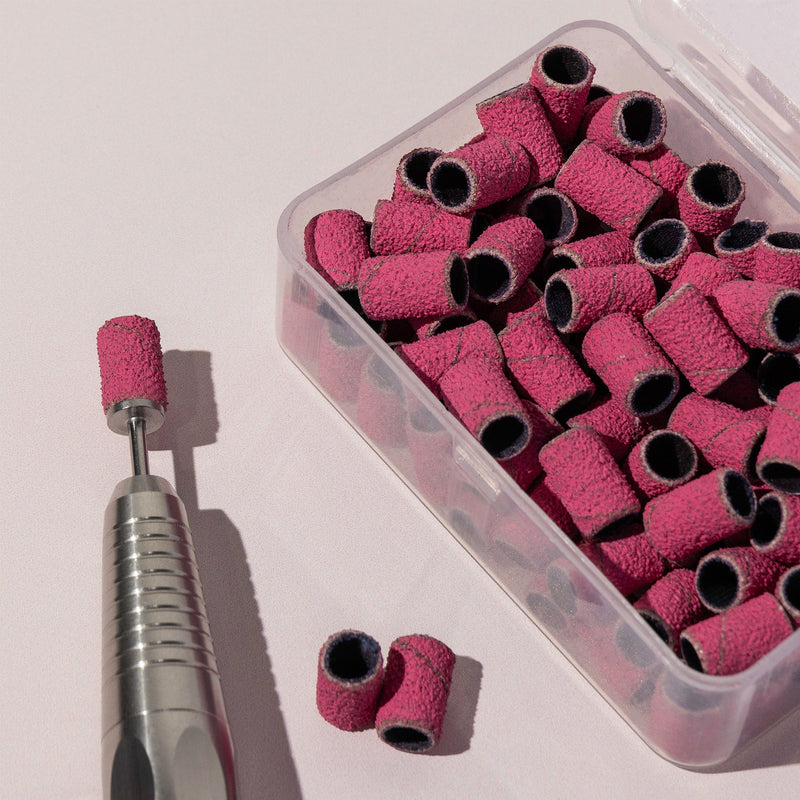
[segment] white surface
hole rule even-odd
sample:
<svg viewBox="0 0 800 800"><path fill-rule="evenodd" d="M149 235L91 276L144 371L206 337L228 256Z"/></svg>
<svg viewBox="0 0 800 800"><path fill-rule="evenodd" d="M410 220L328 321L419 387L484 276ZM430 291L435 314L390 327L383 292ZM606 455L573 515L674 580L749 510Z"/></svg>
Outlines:
<svg viewBox="0 0 800 800"><path fill-rule="evenodd" d="M156 319L176 377L210 358L214 405L207 402L208 427L181 429L180 403L172 410L151 462L154 471L177 483L191 515L239 761L241 798L321 798L665 798L790 796L800 782L800 743L797 717L721 773L700 775L676 768L652 753L490 580L281 353L274 336L275 228L279 213L294 196L400 132L567 22L592 16L631 26L626 2L428 2L27 2L7 0L0 7L0 207L3 331L0 454L4 466L0 563L0 770L3 798L99 799L100 542L103 511L113 486L128 470L127 444L106 429L100 403L94 332L109 317L135 312ZM345 734L323 723L314 706L316 651L329 634L349 625L370 632L386 647L396 635L420 631L441 637L462 657L445 740L436 756L405 756L380 743L373 733ZM800 81L794 69L793 97L800 102ZM180 441L178 468L168 447Z"/></svg>

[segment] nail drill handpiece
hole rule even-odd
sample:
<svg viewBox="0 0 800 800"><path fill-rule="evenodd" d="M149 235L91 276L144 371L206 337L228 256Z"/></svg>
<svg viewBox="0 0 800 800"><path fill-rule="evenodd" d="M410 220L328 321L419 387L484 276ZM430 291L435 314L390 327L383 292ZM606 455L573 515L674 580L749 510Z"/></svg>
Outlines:
<svg viewBox="0 0 800 800"><path fill-rule="evenodd" d="M145 434L161 426L167 401L158 328L151 320L130 315L109 320L97 333L103 404L109 428L130 437L133 475L117 484L105 514L103 557L102 770L105 800L232 800L236 797L233 749L185 506L165 479L149 474Z"/></svg>

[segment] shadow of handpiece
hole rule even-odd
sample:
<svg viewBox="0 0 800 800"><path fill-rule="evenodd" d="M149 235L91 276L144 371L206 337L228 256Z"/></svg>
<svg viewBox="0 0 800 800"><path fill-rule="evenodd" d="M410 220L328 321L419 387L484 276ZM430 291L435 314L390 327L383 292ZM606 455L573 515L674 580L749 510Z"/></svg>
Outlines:
<svg viewBox="0 0 800 800"><path fill-rule="evenodd" d="M225 512L219 509L200 510L193 454L194 448L215 443L219 426L212 379L210 352L170 350L163 354L163 362L168 394L168 408L165 423L149 440L150 450L170 450L173 456L176 492L185 505L190 526L222 683L226 709L236 753L238 800L259 800L272 797L284 800L298 800L302 797L296 770L291 754L246 556L240 534Z"/></svg>

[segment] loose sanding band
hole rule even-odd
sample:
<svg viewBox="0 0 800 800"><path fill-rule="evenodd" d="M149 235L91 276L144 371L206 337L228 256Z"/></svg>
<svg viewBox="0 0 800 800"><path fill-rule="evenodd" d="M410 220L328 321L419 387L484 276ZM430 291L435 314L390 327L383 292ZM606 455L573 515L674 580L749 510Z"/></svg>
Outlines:
<svg viewBox="0 0 800 800"><path fill-rule="evenodd" d="M644 507L643 518L646 533L654 547L672 564L678 566L690 566L707 550L726 539L747 530L755 517L756 501L752 487L740 473L726 468L712 471L649 501Z"/></svg>
<svg viewBox="0 0 800 800"><path fill-rule="evenodd" d="M785 285L758 280L732 280L714 289L713 297L724 319L740 340L750 347L773 351L800 352L800 289Z"/></svg>
<svg viewBox="0 0 800 800"><path fill-rule="evenodd" d="M635 444L650 431L650 425L645 418L633 414L624 403L613 397L606 395L593 402L587 410L568 419L566 424L570 427L586 426L596 430L616 461L620 461L624 459Z"/></svg>
<svg viewBox="0 0 800 800"><path fill-rule="evenodd" d="M576 234L578 226L578 213L572 200L561 192L551 187L540 187L522 197L518 205L519 213L529 218L542 232L545 246L550 247L556 247L571 241Z"/></svg>
<svg viewBox="0 0 800 800"><path fill-rule="evenodd" d="M628 474L635 485L646 498L656 497L693 479L698 471L699 461L695 447L687 437L673 431L660 429L648 434L633 447L626 460Z"/></svg>
<svg viewBox="0 0 800 800"><path fill-rule="evenodd" d="M595 67L583 52L571 46L556 44L542 50L536 57L529 81L539 94L555 134L562 144L568 144L574 137L580 124L595 72Z"/></svg>
<svg viewBox="0 0 800 800"><path fill-rule="evenodd" d="M800 233L783 231L766 234L759 242L755 252L755 262L753 276L755 280L777 283L796 288L800 288Z"/></svg>
<svg viewBox="0 0 800 800"><path fill-rule="evenodd" d="M117 317L106 321L97 334L97 349L99 360L101 380L101 394L103 410L107 412L110 407L122 401L134 399L146 399L166 409L167 397L159 332L154 320L133 315Z"/></svg>
<svg viewBox="0 0 800 800"><path fill-rule="evenodd" d="M684 284L644 315L643 324L669 358L685 377L694 390L705 396L721 386L747 364L748 353L708 300L693 284Z"/></svg>
<svg viewBox="0 0 800 800"><path fill-rule="evenodd" d="M449 647L434 637L414 634L400 637L391 644L387 657L383 687L375 722L376 730L382 741L401 751L412 753L424 752L436 746L441 737L455 663L455 655Z"/></svg>
<svg viewBox="0 0 800 800"><path fill-rule="evenodd" d="M708 554L699 561L695 575L695 583L698 596L705 606L713 612L720 613L729 609L763 593L773 591L781 574L786 567L767 555L749 546L737 546L718 549Z"/></svg>
<svg viewBox="0 0 800 800"><path fill-rule="evenodd" d="M351 731L363 730L373 726L383 683L383 659L378 641L363 632L347 629L331 635L322 646L319 653L316 693L317 708L322 717L332 725L342 730Z"/></svg>
<svg viewBox="0 0 800 800"><path fill-rule="evenodd" d="M793 629L788 617L773 594L765 593L727 611L694 624L684 630L680 637L682 653L687 664L694 669L712 675L724 675L738 673L752 665L790 635Z"/></svg>
<svg viewBox="0 0 800 800"><path fill-rule="evenodd" d="M633 605L673 651L679 652L680 648L679 636L685 628L707 617L712 613L700 602L695 586L695 574L692 569L678 568L670 571L650 586Z"/></svg>
<svg viewBox="0 0 800 800"><path fill-rule="evenodd" d="M800 563L800 498L780 492L770 492L759 497L756 515L750 533L751 544L754 549L781 563L791 565Z"/></svg>
<svg viewBox="0 0 800 800"><path fill-rule="evenodd" d="M729 263L743 275L748 278L753 278L755 274L756 255L761 239L769 233L769 227L767 221L746 219L738 221L729 228L720 233L714 240L714 251L719 258Z"/></svg>
<svg viewBox="0 0 800 800"><path fill-rule="evenodd" d="M545 480L548 486L558 497L571 516L584 538L591 541L611 526L626 520L641 511L641 505L628 481L597 433L589 428L572 428L552 439L541 448L539 455L540 462L545 472Z"/></svg>
<svg viewBox="0 0 800 800"><path fill-rule="evenodd" d="M710 297L718 287L725 283L740 279L741 275L735 268L728 263L710 254L699 251L695 251L688 256L673 280L669 290L664 296L665 298L672 294L684 284L691 283L704 297Z"/></svg>
<svg viewBox="0 0 800 800"><path fill-rule="evenodd" d="M582 351L587 363L607 386L611 394L626 405L630 412L638 416L650 416L666 408L676 395L679 384L679 373L640 321L630 314L619 312L608 315L594 323L585 335L582 345Z"/></svg>
<svg viewBox="0 0 800 800"><path fill-rule="evenodd" d="M346 209L333 209L318 214L309 221L304 231L305 253L308 263L317 271L337 290L354 288L356 284L358 271L362 261L370 255L367 227L364 219L356 212Z"/></svg>
<svg viewBox="0 0 800 800"><path fill-rule="evenodd" d="M696 233L706 237L714 238L732 225L745 197L745 185L738 173L729 165L716 161L707 161L690 169L683 185L678 193L678 206L681 219Z"/></svg>
<svg viewBox="0 0 800 800"><path fill-rule="evenodd" d="M608 152L618 156L637 155L652 152L662 143L667 128L667 119L665 107L661 100L651 93L643 91L630 91L614 95L605 102L594 115L586 130L586 138L596 143Z"/></svg>
<svg viewBox="0 0 800 800"><path fill-rule="evenodd" d="M432 202L427 184L427 175L434 161L441 155L442 151L436 148L424 147L411 150L402 157L397 167L392 195L392 199L399 200L428 203Z"/></svg>
<svg viewBox="0 0 800 800"><path fill-rule="evenodd" d="M789 384L800 381L800 358L797 354L782 352L766 353L758 367L757 376L758 394L762 401L769 405L774 405L780 392Z"/></svg>
<svg viewBox="0 0 800 800"><path fill-rule="evenodd" d="M634 259L633 243L629 237L617 230L577 239L555 247L547 258L547 271L549 275L564 269L583 268L595 268L632 263Z"/></svg>
<svg viewBox="0 0 800 800"><path fill-rule="evenodd" d="M791 619L794 627L800 627L800 565L792 567L784 572L781 576L776 587L776 596L784 609Z"/></svg>
<svg viewBox="0 0 800 800"><path fill-rule="evenodd" d="M634 244L634 256L637 262L658 276L667 281L673 280L692 253L699 251L699 244L687 225L680 220L667 218L655 221L642 230L636 237Z"/></svg>
<svg viewBox="0 0 800 800"><path fill-rule="evenodd" d="M768 423L764 441L759 451L756 462L756 471L760 479L771 488L794 495L800 495L800 381L788 385L779 394Z"/></svg>

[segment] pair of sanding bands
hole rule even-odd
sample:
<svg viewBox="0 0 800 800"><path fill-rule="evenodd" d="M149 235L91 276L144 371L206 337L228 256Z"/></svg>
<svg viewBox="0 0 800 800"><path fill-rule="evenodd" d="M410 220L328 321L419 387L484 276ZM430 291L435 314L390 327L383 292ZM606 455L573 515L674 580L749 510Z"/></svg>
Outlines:
<svg viewBox="0 0 800 800"><path fill-rule="evenodd" d="M557 44L538 53L528 81L475 104L476 130L456 148L416 147L399 159L389 199L378 199L369 221L352 211L333 210L316 215L306 226L307 261L372 325L432 393L641 613L671 648L695 668L718 673L745 668L750 657L786 634L786 620L796 620L798 544L796 501L800 493L800 234L771 230L767 220L737 218L745 198L745 184L735 167L713 159L689 165L670 146L666 106L643 89L615 92L594 84L595 65L576 48ZM516 528L480 532L473 523L470 530L522 567L536 563L526 531ZM744 632L753 608L765 611L777 638ZM395 399L393 428L403 431L403 401ZM381 402L360 392L355 403Z"/></svg>
<svg viewBox="0 0 800 800"><path fill-rule="evenodd" d="M415 634L397 638L391 644L384 664L380 646L374 638L360 631L344 630L330 636L321 648L318 660L316 697L317 707L322 717L333 726L346 731L360 731L374 727L382 741L404 752L423 752L435 746L441 737L455 662L455 655L445 644L433 637Z"/></svg>

